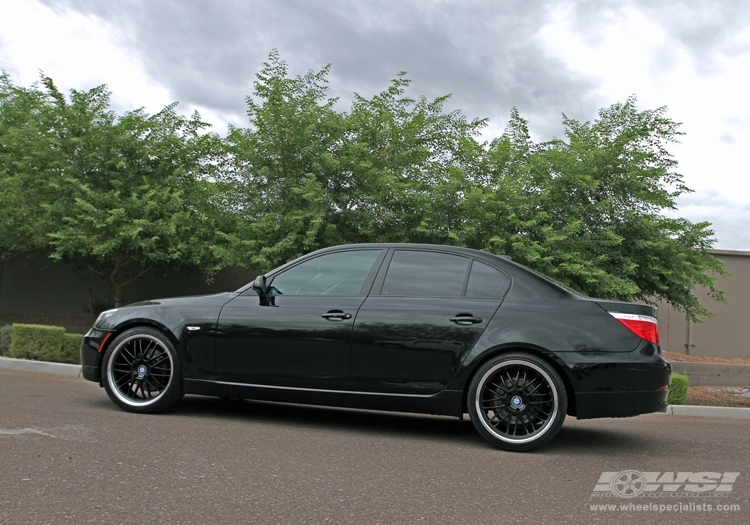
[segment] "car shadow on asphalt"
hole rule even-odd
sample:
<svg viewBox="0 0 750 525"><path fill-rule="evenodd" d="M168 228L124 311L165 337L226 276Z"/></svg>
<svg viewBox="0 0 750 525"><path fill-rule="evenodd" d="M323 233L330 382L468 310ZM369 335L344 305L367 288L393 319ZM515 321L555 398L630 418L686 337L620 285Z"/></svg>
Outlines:
<svg viewBox="0 0 750 525"><path fill-rule="evenodd" d="M176 407L157 417L194 417L247 422L255 424L279 424L318 430L323 429L339 432L350 432L362 434L432 440L491 450L498 450L478 436L466 414L462 420L454 417L365 410L247 400L232 400L198 396L186 396ZM628 430L621 425L614 423L612 428L602 428L601 422L592 427L583 427L578 421L575 425L565 424L558 435L548 444L532 452L536 454L598 454L607 455L641 449L650 445L650 438ZM118 410L108 399L96 403L97 408L109 407L113 410ZM568 417L568 422L576 420Z"/></svg>
<svg viewBox="0 0 750 525"><path fill-rule="evenodd" d="M221 419L242 420L253 423L278 424L315 429L329 429L334 431L422 438L434 438L443 441L459 441L467 445L484 446L484 441L479 438L468 420L462 421L454 417L379 411L247 400L229 400L209 397L193 396L186 396L178 406L167 413L174 416L195 416Z"/></svg>
<svg viewBox="0 0 750 525"><path fill-rule="evenodd" d="M588 456L595 455L611 456L618 453L628 453L639 450L645 450L649 447L654 447L653 439L627 430L620 425L609 428L603 428L598 422L596 428L583 428L579 426L572 426L564 424L560 432L553 441L539 450L540 453L561 454L579 454Z"/></svg>

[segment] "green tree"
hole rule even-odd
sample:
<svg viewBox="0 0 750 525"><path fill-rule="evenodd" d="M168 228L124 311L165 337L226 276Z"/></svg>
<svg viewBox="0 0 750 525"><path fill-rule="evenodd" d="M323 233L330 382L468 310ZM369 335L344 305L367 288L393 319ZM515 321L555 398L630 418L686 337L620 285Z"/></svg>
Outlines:
<svg viewBox="0 0 750 525"><path fill-rule="evenodd" d="M666 300L695 320L709 314L694 295L703 286L715 300L725 300L714 283L724 266L709 253L713 243L710 225L665 216L686 188L668 147L680 137L679 125L668 118L665 109L638 111L635 97L600 111L593 123L564 118L565 137L538 144L531 141L527 123L514 108L504 135L484 144L476 139L486 120L469 120L459 111L445 112L446 96L431 100L406 96L410 81L401 72L385 90L368 99L355 93L350 111L340 111L327 89L328 67L291 77L286 64L274 50L256 78L253 96L247 98L249 128L231 128L225 140L206 132L199 116L179 117L171 105L153 116L139 110L118 117L109 108L109 94L104 86L87 91L72 91L68 100L47 76L29 89L15 87L4 73L0 78L0 253L36 250L89 269L111 282L119 303L123 286L154 268L186 264L198 266L208 277L229 263L268 269L316 248L343 243L392 241L453 244L513 255L514 259L589 295L624 300Z"/></svg>
<svg viewBox="0 0 750 525"><path fill-rule="evenodd" d="M41 88L36 84L28 89L13 85L8 75L4 71L0 77L0 258L14 252L42 251L48 252L43 206L56 200L61 190L61 174L65 161L59 156L59 142L56 137L58 125L53 110L55 103L53 92ZM43 77L44 82L52 82Z"/></svg>
<svg viewBox="0 0 750 525"><path fill-rule="evenodd" d="M445 112L446 97L413 99L405 95L410 81L399 73L386 90L368 99L355 94L350 112L336 111L336 100L327 96L326 76L329 68L290 78L286 64L274 50L258 76L253 97L247 98L250 128L231 130L227 142L230 155L223 176L237 185L231 201L234 208L247 221L242 249L250 255L250 262L267 269L314 249L340 243L392 241L455 244L513 256L516 260L589 295L624 300L667 300L694 319L710 314L695 298L695 287L706 287L714 300L725 300L713 284L724 266L709 253L714 240L708 224L666 217L663 211L675 209L675 199L687 190L667 148L679 137L678 124L667 118L665 109L638 111L634 97L601 111L594 122L582 123L564 117L565 137L536 145L531 139L527 123L514 108L504 135L486 144L476 139L486 120L468 121L459 111Z"/></svg>
<svg viewBox="0 0 750 525"><path fill-rule="evenodd" d="M356 95L350 113L335 110L336 99L327 97L326 77L329 67L297 77L289 77L287 65L274 50L258 75L253 96L247 99L250 128L231 128L227 141L230 159L223 173L224 183L234 183L231 201L234 209L248 221L242 250L252 253L252 263L267 269L311 250L334 244L389 240L437 242L449 238L449 229L438 213L452 208L446 201L435 207L435 192L462 181L464 174L458 165L466 140L472 141L484 121L468 122L460 112L444 113L442 109L447 97L414 100L404 95L410 81L400 74L386 90L369 99ZM456 193L444 191L454 204Z"/></svg>
<svg viewBox="0 0 750 525"><path fill-rule="evenodd" d="M86 91L72 91L68 101L48 77L42 77L43 89L37 85L27 90L14 88L5 77L4 92L9 94L0 108L7 125L2 136L4 147L2 183L9 190L5 198L12 199L20 213L3 215L3 228L17 227L30 240L22 248L43 251L58 260L67 260L108 280L112 285L116 306L122 302L124 287L153 269L161 267L196 266L209 277L226 264L233 224L230 217L220 211L211 179L216 163L211 160L221 146L216 136L199 132L206 127L197 114L188 119L177 115L172 104L153 116L137 109L118 118L109 108L109 92L102 86ZM5 250L20 250L22 246L18 242L5 242Z"/></svg>
<svg viewBox="0 0 750 525"><path fill-rule="evenodd" d="M332 221L348 242L386 241L450 243L455 222L462 219L457 213L459 203L472 182L465 168L477 135L485 123L484 119L469 121L460 111L444 112L444 106L449 97L443 96L432 100L422 97L414 99L405 95L410 82L402 71L390 84L387 89L369 99L356 94L350 112L345 115L347 124L347 139L342 150L338 184L330 189Z"/></svg>
<svg viewBox="0 0 750 525"><path fill-rule="evenodd" d="M342 140L343 128L341 116L333 109L335 99L326 98L326 75L329 68L292 78L288 76L286 63L281 60L277 52L273 52L262 68L255 83L255 97L246 97L250 128L230 128L226 141L229 160L224 164L221 181L228 190L227 204L246 221L243 233L244 242L237 245L239 262L267 267L293 258L318 247L322 237L335 244L335 238L328 234L331 228L326 224L323 191L327 183L335 177L338 151Z"/></svg>
<svg viewBox="0 0 750 525"><path fill-rule="evenodd" d="M675 199L688 189L676 171L677 163L667 149L679 136L679 125L667 117L665 109L637 111L635 97L602 110L591 124L564 118L566 137L535 146L529 138L526 122L514 111L506 135L491 145L490 154L499 159L504 183L522 197L514 206L512 229L490 243L480 247L507 252L521 262L589 295L622 300L665 300L684 311L694 320L711 314L695 298L695 289L704 286L715 300L724 301L723 293L715 288L715 278L724 272L722 263L710 254L713 241L709 223L692 224L688 220L667 218L662 212L676 209Z"/></svg>

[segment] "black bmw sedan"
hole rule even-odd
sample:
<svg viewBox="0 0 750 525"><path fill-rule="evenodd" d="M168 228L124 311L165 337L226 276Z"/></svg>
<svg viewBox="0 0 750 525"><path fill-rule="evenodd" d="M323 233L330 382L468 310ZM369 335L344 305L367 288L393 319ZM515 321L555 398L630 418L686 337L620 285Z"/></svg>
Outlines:
<svg viewBox="0 0 750 525"><path fill-rule="evenodd" d="M507 258L465 248L411 244L362 244L325 248L285 264L235 292L204 296L147 301L103 312L83 340L81 351L84 378L102 385L113 402L129 412L148 413L166 410L187 394L460 416L467 412L480 435L499 448L517 451L532 449L551 440L560 429L567 413L578 418L625 417L666 410L671 367L661 354L654 306L585 298Z"/></svg>

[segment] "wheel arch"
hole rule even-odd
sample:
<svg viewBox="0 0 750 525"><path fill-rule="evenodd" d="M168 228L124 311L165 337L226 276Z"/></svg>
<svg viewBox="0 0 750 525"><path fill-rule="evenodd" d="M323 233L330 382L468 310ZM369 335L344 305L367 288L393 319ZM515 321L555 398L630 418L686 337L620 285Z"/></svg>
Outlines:
<svg viewBox="0 0 750 525"><path fill-rule="evenodd" d="M99 380L101 386L103 382L103 372L101 368L103 365L103 357L114 340L125 331L132 328L143 327L153 328L163 333L169 340L177 351L179 359L184 362L185 358L183 346L173 332L167 326L152 319L140 318L127 320L116 326L114 330L110 331L111 336L99 350L100 358L100 376Z"/></svg>
<svg viewBox="0 0 750 525"><path fill-rule="evenodd" d="M506 345L486 351L481 357L471 364L471 369L467 375L466 383L463 387L462 404L462 413L466 413L468 410L467 398L469 389L473 379L482 365L491 359L501 355L517 352L530 354L541 359L551 366L558 374L563 382L568 400L567 405L567 414L576 418L577 412L577 407L575 393L571 380L563 365L553 353L545 349L523 345L514 344L512 345Z"/></svg>

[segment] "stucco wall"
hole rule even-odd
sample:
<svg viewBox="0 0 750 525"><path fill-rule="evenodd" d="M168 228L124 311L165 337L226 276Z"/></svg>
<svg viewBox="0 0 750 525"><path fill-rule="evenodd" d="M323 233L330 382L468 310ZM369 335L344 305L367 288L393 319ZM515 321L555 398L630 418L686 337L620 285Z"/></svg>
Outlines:
<svg viewBox="0 0 750 525"><path fill-rule="evenodd" d="M41 322L70 326L74 325L85 326L90 323L90 315L86 310L90 305L89 289L96 300L113 303L110 283L89 272L78 273L72 265L61 263L39 256L13 258L0 264L0 321ZM209 286L198 271L183 270L164 272L152 271L123 289L123 298L125 303L158 298L186 295L196 295L236 290L254 279L258 272L246 269L231 268L221 271Z"/></svg>
<svg viewBox="0 0 750 525"><path fill-rule="evenodd" d="M705 290L698 290L698 297L702 304L716 316L701 323L688 323L683 314L664 304L660 305L658 315L662 350L706 356L750 358L750 252L730 251L714 251L714 255L724 262L727 270L731 275L719 278L717 285L726 295L730 304L720 304L709 298Z"/></svg>

